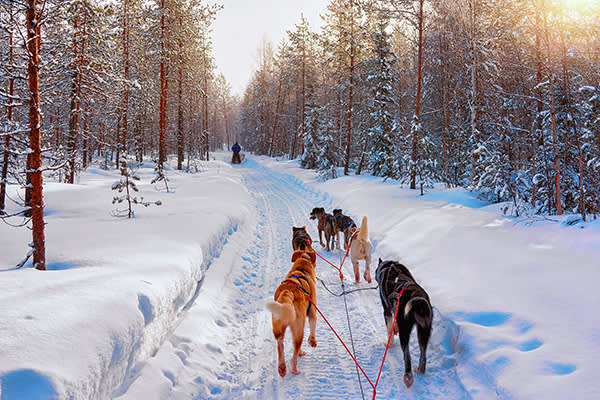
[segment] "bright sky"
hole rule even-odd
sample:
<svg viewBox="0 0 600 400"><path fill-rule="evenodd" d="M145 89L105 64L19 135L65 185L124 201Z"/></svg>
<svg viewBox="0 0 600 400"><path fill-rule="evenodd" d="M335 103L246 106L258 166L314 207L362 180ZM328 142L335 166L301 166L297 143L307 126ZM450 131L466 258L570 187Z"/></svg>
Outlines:
<svg viewBox="0 0 600 400"><path fill-rule="evenodd" d="M242 95L248 81L256 66L258 50L264 38L275 46L286 36L286 30L295 30L295 24L299 23L302 12L309 22L312 31L318 30L322 22L319 15L325 12L328 0L218 0L224 7L217 15L213 28L214 53L219 72L223 73L228 82L232 85L233 93Z"/></svg>

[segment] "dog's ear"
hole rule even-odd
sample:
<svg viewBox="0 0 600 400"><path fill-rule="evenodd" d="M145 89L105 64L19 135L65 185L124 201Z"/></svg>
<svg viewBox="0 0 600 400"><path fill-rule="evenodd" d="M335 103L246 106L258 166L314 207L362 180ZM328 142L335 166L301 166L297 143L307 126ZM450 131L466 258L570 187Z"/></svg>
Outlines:
<svg viewBox="0 0 600 400"><path fill-rule="evenodd" d="M381 260L383 259L379 258L379 262L378 265L381 265L383 261Z"/></svg>
<svg viewBox="0 0 600 400"><path fill-rule="evenodd" d="M325 213L325 210L322 206L320 209L319 207L319 211L322 211L320 212Z"/></svg>
<svg viewBox="0 0 600 400"><path fill-rule="evenodd" d="M302 256L303 251L301 250L297 250L293 252L292 256L291 261L294 262L299 258Z"/></svg>

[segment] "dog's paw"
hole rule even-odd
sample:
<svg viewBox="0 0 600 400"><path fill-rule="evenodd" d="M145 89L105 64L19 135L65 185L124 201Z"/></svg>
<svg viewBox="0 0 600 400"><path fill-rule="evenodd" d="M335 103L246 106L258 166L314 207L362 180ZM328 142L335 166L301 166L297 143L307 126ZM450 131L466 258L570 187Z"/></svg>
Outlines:
<svg viewBox="0 0 600 400"><path fill-rule="evenodd" d="M302 350L301 350L298 355L301 357L305 356L306 354L306 352Z"/></svg>
<svg viewBox="0 0 600 400"><path fill-rule="evenodd" d="M317 347L317 342L315 337L311 336L308 338L308 342L311 347Z"/></svg>
<svg viewBox="0 0 600 400"><path fill-rule="evenodd" d="M301 374L301 371L300 370L296 368L292 368L291 373L295 375L297 375Z"/></svg>
<svg viewBox="0 0 600 400"><path fill-rule="evenodd" d="M404 377L404 382L407 388L409 388L413 385L414 381L412 374L405 374Z"/></svg>
<svg viewBox="0 0 600 400"><path fill-rule="evenodd" d="M285 377L286 373L286 365L285 363L281 363L280 365L279 363L278 370L279 374L281 377Z"/></svg>
<svg viewBox="0 0 600 400"><path fill-rule="evenodd" d="M369 271L365 271L364 275L363 276L366 281L370 284L372 281Z"/></svg>

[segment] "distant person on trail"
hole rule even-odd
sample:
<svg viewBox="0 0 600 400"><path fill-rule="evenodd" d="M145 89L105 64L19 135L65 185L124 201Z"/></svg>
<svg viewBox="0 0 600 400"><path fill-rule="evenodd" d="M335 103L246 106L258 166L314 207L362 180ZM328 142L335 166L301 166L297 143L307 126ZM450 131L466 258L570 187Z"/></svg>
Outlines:
<svg viewBox="0 0 600 400"><path fill-rule="evenodd" d="M232 146L233 155L232 158L232 163L241 163L240 154L240 152L241 148L237 142Z"/></svg>

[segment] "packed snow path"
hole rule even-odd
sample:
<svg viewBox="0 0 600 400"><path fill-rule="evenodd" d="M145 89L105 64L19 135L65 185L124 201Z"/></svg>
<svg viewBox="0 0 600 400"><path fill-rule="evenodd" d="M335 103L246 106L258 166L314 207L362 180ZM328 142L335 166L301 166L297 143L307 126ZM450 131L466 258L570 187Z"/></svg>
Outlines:
<svg viewBox="0 0 600 400"><path fill-rule="evenodd" d="M318 347L312 349L305 341L303 348L308 354L299 360L300 376L289 374L281 379L277 372L276 344L271 331L271 316L263 307L290 268L292 226L306 226L314 241L314 248L336 265L344 255L340 249L328 253L319 245L316 222L308 219L312 207L321 206L329 210L335 207L328 195L315 192L295 178L261 166L257 161L250 159L238 167L244 176L246 185L256 200L255 224L241 229L229 236L220 256L214 259L205 277L195 302L181 319L171 336L154 357L134 373L129 386L123 390L122 399L134 399L141 393L154 393L157 398L192 399L362 399L354 362L322 319L318 317L316 334ZM377 399L471 399L457 374L455 346L459 329L435 310L434 327L428 350L427 375L415 377L415 383L410 390L403 385L404 362L397 337L388 354L377 390ZM375 381L385 348L387 338L377 289L350 293L347 298L357 359L371 380ZM344 302L342 297L333 297L318 283L316 303L350 348ZM318 258L317 274L336 294L342 290L336 270ZM344 266L346 290L353 289L351 265L348 259ZM415 332L412 333L411 351L414 366L418 363L419 352ZM288 372L292 349L289 331L286 335L285 349ZM372 399L372 388L361 375L365 398ZM492 379L484 385L493 389ZM360 210L349 210L354 215L360 215ZM374 286L368 285L363 281L358 287ZM154 385L157 390L147 390Z"/></svg>

